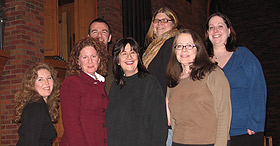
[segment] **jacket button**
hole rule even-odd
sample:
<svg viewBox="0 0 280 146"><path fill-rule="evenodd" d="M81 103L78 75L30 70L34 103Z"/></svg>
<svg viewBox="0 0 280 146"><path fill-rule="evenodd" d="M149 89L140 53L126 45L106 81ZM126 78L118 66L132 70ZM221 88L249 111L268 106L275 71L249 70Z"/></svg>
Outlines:
<svg viewBox="0 0 280 146"><path fill-rule="evenodd" d="M105 109L103 107L102 112L105 112Z"/></svg>
<svg viewBox="0 0 280 146"><path fill-rule="evenodd" d="M107 143L107 139L104 139L104 143Z"/></svg>
<svg viewBox="0 0 280 146"><path fill-rule="evenodd" d="M106 124L104 123L101 125L104 127L106 127Z"/></svg>
<svg viewBox="0 0 280 146"><path fill-rule="evenodd" d="M104 94L100 95L103 97L101 98L105 98L105 95Z"/></svg>

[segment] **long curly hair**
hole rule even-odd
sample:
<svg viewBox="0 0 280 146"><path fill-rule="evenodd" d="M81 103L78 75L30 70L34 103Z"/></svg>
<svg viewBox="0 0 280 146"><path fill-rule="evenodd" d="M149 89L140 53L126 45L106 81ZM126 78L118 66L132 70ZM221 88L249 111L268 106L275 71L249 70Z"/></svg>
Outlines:
<svg viewBox="0 0 280 146"><path fill-rule="evenodd" d="M106 76L107 75L108 57L109 57L108 54L106 47L106 45L102 42L96 39L89 37L84 37L86 38L82 38L75 46L71 52L68 62L67 66L66 77L70 76L71 75L79 75L81 70L81 68L78 63L79 58L81 50L86 47L88 46L92 46L96 51L100 60L100 62L98 68L96 72L102 75L102 76Z"/></svg>
<svg viewBox="0 0 280 146"><path fill-rule="evenodd" d="M51 67L43 63L39 63L30 67L27 71L22 81L22 87L15 95L15 114L14 121L18 124L22 121L20 121L23 109L28 103L35 102L43 98L42 97L36 90L35 87L35 82L38 77L38 71L42 69L45 69L49 71L52 77L54 82L53 86L53 90L51 94L47 99L47 103L51 120L52 122L56 122L59 116L58 113L58 101L59 95L60 83L57 78L57 72Z"/></svg>

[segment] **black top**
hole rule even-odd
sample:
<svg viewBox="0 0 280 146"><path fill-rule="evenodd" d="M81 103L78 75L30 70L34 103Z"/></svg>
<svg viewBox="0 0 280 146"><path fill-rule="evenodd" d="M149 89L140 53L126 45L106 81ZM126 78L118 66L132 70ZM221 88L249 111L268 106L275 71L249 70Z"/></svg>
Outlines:
<svg viewBox="0 0 280 146"><path fill-rule="evenodd" d="M129 77L124 78L126 84L121 88L114 82L112 83L111 88L109 95L109 103L108 108L106 112L107 134L108 140L108 146L166 146L167 130L167 121L166 114L165 99L160 86L156 78L149 74L142 79L138 79L138 74L134 75Z"/></svg>
<svg viewBox="0 0 280 146"><path fill-rule="evenodd" d="M21 117L21 125L18 131L18 133L20 137L18 141L17 146L50 146L52 145L52 141L55 139L56 135L56 130L51 121L49 113L47 104L45 103L43 99L41 99L41 100L27 104L23 109Z"/></svg>
<svg viewBox="0 0 280 146"><path fill-rule="evenodd" d="M174 42L174 37L169 38L171 39L166 40L164 44L162 46L157 54L151 62L148 67L149 72L157 78L162 88L164 95L166 95L167 86L166 71L167 66L171 55L173 40Z"/></svg>

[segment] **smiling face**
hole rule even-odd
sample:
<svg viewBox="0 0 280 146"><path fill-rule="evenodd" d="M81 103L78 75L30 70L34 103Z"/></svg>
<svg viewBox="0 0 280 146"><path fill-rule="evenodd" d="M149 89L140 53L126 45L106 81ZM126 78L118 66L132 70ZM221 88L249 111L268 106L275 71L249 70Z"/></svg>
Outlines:
<svg viewBox="0 0 280 146"><path fill-rule="evenodd" d="M156 23L154 21L153 24L153 30L156 35L157 36L159 37L160 36L164 33L171 30L174 26L174 25L172 21L168 21L167 23L162 22L164 21L160 21ZM158 13L155 17L154 19L157 20L165 20L163 19L171 20L171 18L170 18L164 13Z"/></svg>
<svg viewBox="0 0 280 146"><path fill-rule="evenodd" d="M119 61L118 65L120 65L125 74L125 76L131 76L137 73L138 71L137 64L138 66L138 56L136 52L132 49L129 43L127 45L126 43L125 49L119 53Z"/></svg>
<svg viewBox="0 0 280 146"><path fill-rule="evenodd" d="M107 25L107 24L100 22L95 22L91 24L90 29L90 37L95 38L96 38L100 41L106 44L107 46L107 43L111 41L111 34L109 34L109 29Z"/></svg>
<svg viewBox="0 0 280 146"><path fill-rule="evenodd" d="M46 69L41 69L37 71L38 76L36 80L35 81L35 85L34 83L35 89L41 96L45 98L49 96L50 96L50 93L51 95L53 89L54 81L52 77L50 72Z"/></svg>
<svg viewBox="0 0 280 146"><path fill-rule="evenodd" d="M184 47L184 48L179 50L177 49L175 50L177 61L178 59L178 62L185 66L189 66L190 64L190 63L194 62L195 56L196 58L197 48L195 47L191 48L193 49L188 49ZM176 42L176 45L181 45L186 46L192 44L190 45L194 45L194 43L191 35L187 33L183 33L179 35Z"/></svg>
<svg viewBox="0 0 280 146"><path fill-rule="evenodd" d="M97 71L100 60L99 56L98 55L96 50L91 46L87 46L83 48L80 52L78 63L82 69L85 73L90 73L88 74L95 75L93 74Z"/></svg>
<svg viewBox="0 0 280 146"><path fill-rule="evenodd" d="M209 39L212 43L214 47L217 46L225 46L226 42L227 44L227 39L230 35L230 30L225 23L222 17L218 16L213 16L209 21L209 26L208 31L207 29Z"/></svg>

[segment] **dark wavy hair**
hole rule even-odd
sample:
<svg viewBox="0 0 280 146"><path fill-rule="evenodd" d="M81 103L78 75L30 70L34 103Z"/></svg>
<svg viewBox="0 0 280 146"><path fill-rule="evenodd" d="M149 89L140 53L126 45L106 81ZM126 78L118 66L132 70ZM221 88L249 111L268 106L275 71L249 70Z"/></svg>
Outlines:
<svg viewBox="0 0 280 146"><path fill-rule="evenodd" d="M36 91L35 86L35 82L38 77L38 71L42 69L45 69L49 71L52 77L54 82L53 86L53 90L49 97L47 99L47 103L49 110L50 117L52 122L56 122L57 121L59 116L58 107L58 101L59 95L60 83L57 78L57 72L51 67L43 63L39 63L30 67L27 71L22 81L22 86L20 90L16 93L15 98L15 115L14 120L17 124L18 123L22 122L20 120L22 113L23 108L29 103L38 101L38 100L42 99L42 96Z"/></svg>
<svg viewBox="0 0 280 146"><path fill-rule="evenodd" d="M106 50L106 45L98 40L90 37L86 37L77 42L75 46L71 52L67 65L66 77L70 76L71 75L79 75L81 70L81 68L78 63L79 58L81 50L84 48L88 46L92 46L96 51L100 60L100 62L98 68L96 72L102 75L102 76L106 76L107 75L108 57L108 53Z"/></svg>
<svg viewBox="0 0 280 146"><path fill-rule="evenodd" d="M143 64L143 63L139 54L140 52L140 48L138 44L133 38L130 37L124 38L117 41L113 48L112 54L113 58L113 73L116 81L119 86L122 87L125 85L125 82L123 78L124 74L123 70L119 64L119 54L124 51L126 45L129 44L130 44L131 48L137 53L138 65L137 63L138 75L139 79L142 79L148 72L146 68Z"/></svg>
<svg viewBox="0 0 280 146"><path fill-rule="evenodd" d="M230 52L236 51L237 45L237 40L236 33L233 27L231 22L227 16L219 12L217 13L213 13L215 14L210 15L206 22L205 26L206 26L205 38L207 51L210 57L213 57L214 54L213 50L213 46L209 38L208 33L209 26L209 22L212 17L217 16L221 17L224 21L225 25L226 23L227 28L229 28L231 33L227 40L227 44L225 44L226 48L227 51Z"/></svg>
<svg viewBox="0 0 280 146"><path fill-rule="evenodd" d="M181 74L183 70L181 63L179 63L176 57L176 51L175 47L177 42L178 36L183 33L190 34L197 49L196 57L195 57L194 61L190 66L191 72L189 77L193 80L198 80L203 79L206 74L209 73L216 68L216 65L210 60L203 42L200 36L195 32L189 29L181 29L176 35L173 43L171 55L169 63L168 63L166 75L167 75L167 86L172 88L173 87L177 86L178 82L179 84Z"/></svg>

